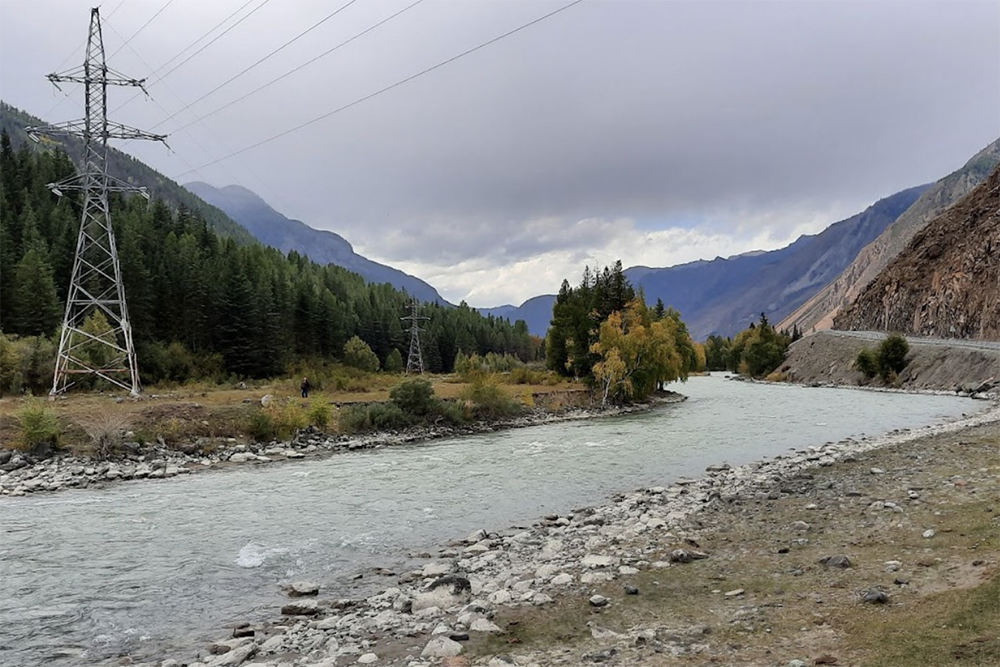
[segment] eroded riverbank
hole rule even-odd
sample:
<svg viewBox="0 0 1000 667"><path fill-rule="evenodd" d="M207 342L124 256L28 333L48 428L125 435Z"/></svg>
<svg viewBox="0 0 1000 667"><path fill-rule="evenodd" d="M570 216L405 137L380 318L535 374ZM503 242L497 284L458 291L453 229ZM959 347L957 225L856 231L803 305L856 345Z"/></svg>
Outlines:
<svg viewBox="0 0 1000 667"><path fill-rule="evenodd" d="M557 411L534 410L522 416L457 426L415 427L404 431L376 432L352 436L327 434L312 427L304 430L288 441L238 443L235 438L216 439L210 443L192 442L186 453L183 448L169 447L161 442L143 446L128 442L124 453L105 460L61 453L41 459L15 450L0 450L0 495L23 496L39 492L51 492L74 488L102 488L108 484L132 481L164 479L239 464L261 464L301 459L348 451L364 450L541 425L631 414L686 400L683 395L667 391L648 402L634 405L579 408Z"/></svg>

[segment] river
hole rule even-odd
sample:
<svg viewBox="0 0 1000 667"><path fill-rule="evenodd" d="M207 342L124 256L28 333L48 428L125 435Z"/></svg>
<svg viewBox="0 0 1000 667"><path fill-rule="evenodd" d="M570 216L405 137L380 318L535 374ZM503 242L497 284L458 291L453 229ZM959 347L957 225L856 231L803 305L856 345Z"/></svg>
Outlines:
<svg viewBox="0 0 1000 667"><path fill-rule="evenodd" d="M690 397L687 401L628 416L563 423L267 465L245 465L165 480L125 483L100 490L74 490L22 498L0 497L0 666L97 664L127 654L139 660L170 656L189 657L207 642L227 636L226 624L274 618L284 599L279 585L296 579L317 582L327 597L353 597L392 585L394 579L373 574L374 566L403 571L422 563L408 554L436 549L479 528L494 530L531 522L543 515L601 503L613 493L669 483L681 476L697 476L711 463L740 464L814 444L933 423L986 407L961 398L741 383L714 377L696 378L674 388Z"/></svg>

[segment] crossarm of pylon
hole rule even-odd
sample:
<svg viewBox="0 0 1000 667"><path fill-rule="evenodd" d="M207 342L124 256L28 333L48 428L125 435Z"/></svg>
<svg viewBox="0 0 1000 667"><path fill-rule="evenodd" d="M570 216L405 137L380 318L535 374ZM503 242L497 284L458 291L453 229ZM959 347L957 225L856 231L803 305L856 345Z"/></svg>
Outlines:
<svg viewBox="0 0 1000 667"><path fill-rule="evenodd" d="M85 84L89 82L103 82L108 85L127 86L144 88L145 78L139 79L128 77L110 68L106 68L103 75L94 75L88 76L83 65L61 73L50 73L45 77L51 82L56 85L63 82Z"/></svg>
<svg viewBox="0 0 1000 667"><path fill-rule="evenodd" d="M25 129L29 135L37 136L41 134L52 136L74 136L86 139L86 122L83 118L74 120L40 126L32 126ZM135 140L147 140L165 142L167 136L148 132L113 121L107 120L106 139ZM95 138L102 138L106 135L98 129L93 129L91 135Z"/></svg>

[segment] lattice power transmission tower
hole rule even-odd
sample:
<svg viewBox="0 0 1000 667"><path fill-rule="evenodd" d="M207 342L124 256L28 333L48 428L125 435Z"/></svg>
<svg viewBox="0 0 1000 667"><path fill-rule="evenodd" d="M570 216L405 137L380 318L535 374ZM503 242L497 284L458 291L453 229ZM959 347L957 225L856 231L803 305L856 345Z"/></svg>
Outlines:
<svg viewBox="0 0 1000 667"><path fill-rule="evenodd" d="M85 90L85 118L47 126L27 128L36 141L39 134L79 137L83 143L83 154L76 176L47 186L59 197L66 191L83 191L83 209L50 397L65 391L81 376L93 374L138 396L140 386L132 334L116 245L111 223L108 196L112 192L138 192L148 198L145 188L134 187L107 174L108 139L165 141L166 136L153 134L110 121L107 117L107 86L143 87L144 79L129 78L107 68L98 7L91 10L89 34L84 64L66 72L46 76L56 87L60 82L81 83ZM111 328L105 330L84 330L87 317L100 312Z"/></svg>
<svg viewBox="0 0 1000 667"><path fill-rule="evenodd" d="M419 327L419 322L429 320L429 318L424 316L419 316L419 304L415 298L411 303L411 314L400 319L410 323L410 345L406 369L406 373L424 373L424 367L419 336L419 332L423 330Z"/></svg>

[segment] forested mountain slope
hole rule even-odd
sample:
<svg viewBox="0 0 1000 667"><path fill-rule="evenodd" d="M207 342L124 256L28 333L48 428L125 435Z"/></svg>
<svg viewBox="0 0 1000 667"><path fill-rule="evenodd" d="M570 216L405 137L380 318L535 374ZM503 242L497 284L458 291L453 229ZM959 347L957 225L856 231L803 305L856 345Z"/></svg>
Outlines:
<svg viewBox="0 0 1000 667"><path fill-rule="evenodd" d="M835 317L841 309L858 297L861 292L907 245L923 227L984 181L1000 160L1000 139L997 139L972 157L962 168L939 180L908 210L878 238L862 250L838 278L796 310L778 326L786 328L796 326L802 331L830 328Z"/></svg>
<svg viewBox="0 0 1000 667"><path fill-rule="evenodd" d="M197 212L189 209L172 210L162 199L122 198L112 198L112 216L143 383L201 377L221 381L235 376L266 377L325 358L342 358L346 341L356 335L366 342L384 364L390 356L405 358L409 343L400 318L408 314L409 296L387 284L368 284L361 276L334 265L320 265L294 252L286 254L253 241L244 244L217 234ZM26 144L15 150L6 132L0 136L0 331L0 374L6 373L3 350L13 337L30 337L33 362L43 377L25 379L29 387L51 383L53 339L61 320L79 226L80 196L55 197L45 185L73 174L75 168L63 150L39 150ZM451 371L457 352L516 354L526 359L535 349L525 326L483 316L469 308L428 304L422 311L428 317L422 337L424 362L433 371ZM99 320L91 323L97 336L102 330Z"/></svg>
<svg viewBox="0 0 1000 667"><path fill-rule="evenodd" d="M130 156L111 147L108 157L108 169L110 174L133 185L145 186L152 197L160 199L174 209L185 208L197 214L214 231L244 244L254 239L250 233L221 210L207 203L162 174ZM24 129L29 126L45 126L46 122L3 102L0 102L0 129L6 130L15 149L26 143L33 144ZM60 147L66 151L74 163L78 163L82 150L82 142L72 137L49 138L44 136L40 145L44 147Z"/></svg>
<svg viewBox="0 0 1000 667"><path fill-rule="evenodd" d="M321 264L332 263L360 274L371 282L391 284L398 289L403 289L420 300L441 303L446 302L430 284L399 270L370 260L356 253L350 243L334 232L317 230L300 221L289 219L274 209L255 193L243 187L232 185L218 189L201 181L184 184L185 188L210 204L219 208L247 229L256 238L265 244L285 252L295 251Z"/></svg>
<svg viewBox="0 0 1000 667"><path fill-rule="evenodd" d="M1000 340L1000 167L996 167L988 178L963 199L923 227L879 275L862 290L854 303L837 315L833 325L838 329L893 331L922 336Z"/></svg>

